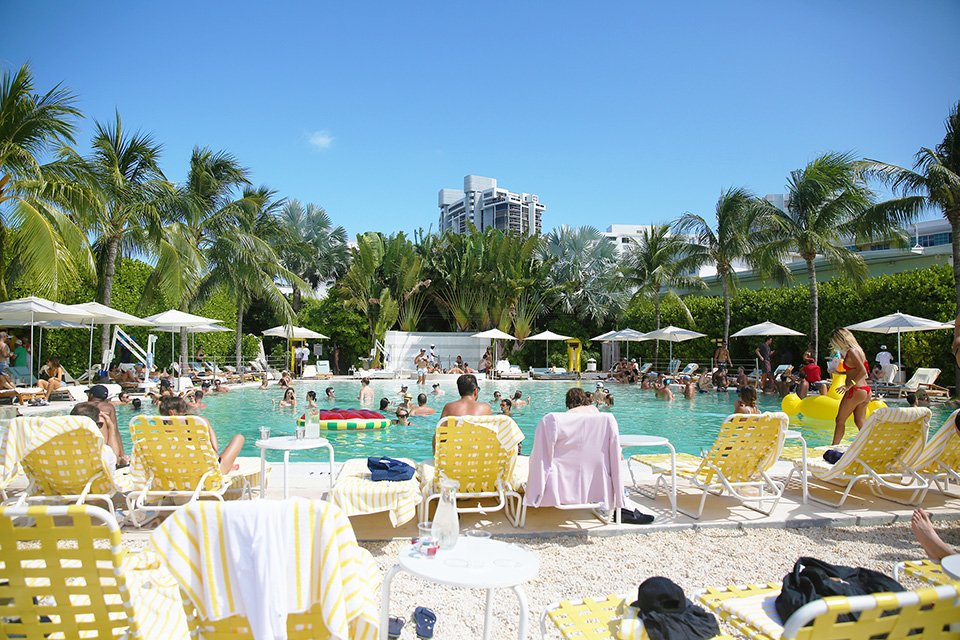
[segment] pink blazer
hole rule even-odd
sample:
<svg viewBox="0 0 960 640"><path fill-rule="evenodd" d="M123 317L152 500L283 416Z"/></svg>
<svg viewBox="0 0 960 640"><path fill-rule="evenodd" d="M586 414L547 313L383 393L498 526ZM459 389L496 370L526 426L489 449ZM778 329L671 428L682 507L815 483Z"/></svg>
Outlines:
<svg viewBox="0 0 960 640"><path fill-rule="evenodd" d="M523 504L533 507L584 504L603 502L606 509L619 508L624 505L623 487L620 475L620 463L619 432L616 418L610 413L584 414L586 413L547 413L537 426L530 461L529 475Z"/></svg>

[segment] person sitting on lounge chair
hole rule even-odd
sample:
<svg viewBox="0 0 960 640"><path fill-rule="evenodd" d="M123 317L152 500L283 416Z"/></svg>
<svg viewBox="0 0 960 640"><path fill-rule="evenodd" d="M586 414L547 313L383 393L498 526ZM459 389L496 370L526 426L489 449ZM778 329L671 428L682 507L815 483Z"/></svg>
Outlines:
<svg viewBox="0 0 960 640"><path fill-rule="evenodd" d="M915 536L930 560L937 562L948 556L960 553L960 550L955 550L945 543L936 532L928 515L922 508L918 508L913 512L911 520L911 528Z"/></svg>
<svg viewBox="0 0 960 640"><path fill-rule="evenodd" d="M209 432L211 444L215 451L219 451L219 459L222 474L226 474L235 468L235 462L244 444L244 436L238 434L233 436L230 442L220 452L215 432L211 428ZM189 414L188 405L181 397L169 396L161 398L159 406L159 414L163 416L184 416Z"/></svg>
<svg viewBox="0 0 960 640"><path fill-rule="evenodd" d="M37 385L45 391L45 399L49 401L51 396L55 391L63 386L63 381L66 375L65 371L57 358L49 358L44 366L46 379L38 380Z"/></svg>
<svg viewBox="0 0 960 640"><path fill-rule="evenodd" d="M103 459L108 469L112 472L118 467L118 457L116 451L119 449L122 453L122 444L113 441L116 437L109 427L108 416L102 411L98 405L92 402L82 402L75 405L71 411L70 415L75 415L84 416L94 421L100 430L104 440L107 446L101 447ZM126 466L125 460L120 466Z"/></svg>

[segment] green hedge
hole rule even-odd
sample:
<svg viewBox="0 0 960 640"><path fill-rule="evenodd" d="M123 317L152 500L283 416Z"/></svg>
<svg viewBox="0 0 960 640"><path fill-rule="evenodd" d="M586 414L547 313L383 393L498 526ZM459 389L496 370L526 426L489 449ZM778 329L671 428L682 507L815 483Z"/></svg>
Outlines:
<svg viewBox="0 0 960 640"><path fill-rule="evenodd" d="M859 285L845 280L835 279L819 284L819 354L822 362L827 355L829 334L834 329L899 311L926 318L947 322L954 319L954 279L951 265L940 265L868 279ZM731 334L746 326L768 320L805 333L809 332L810 304L808 285L804 282L788 287L769 287L757 290L739 290L731 300ZM944 331L901 333L903 367L910 369L920 366L938 367L943 371L939 384L952 385L955 365L951 354L952 332ZM689 295L685 301L696 323L690 326L677 302L666 301L661 307L661 326L674 325L694 329L713 338L722 337L723 317L722 297ZM642 331L654 329L654 310L651 302L644 300L630 303L622 325ZM674 356L686 361L707 362L713 354L714 344L705 338L673 345ZM882 343L896 356L897 336L863 332L854 332L871 360ZM790 338L774 337L774 348L778 356L789 350L797 363L809 340L805 337ZM761 338L731 338L730 348L733 359L751 359ZM631 356L635 352L643 358L653 358L653 343L631 344ZM661 343L661 349L668 349L668 345Z"/></svg>

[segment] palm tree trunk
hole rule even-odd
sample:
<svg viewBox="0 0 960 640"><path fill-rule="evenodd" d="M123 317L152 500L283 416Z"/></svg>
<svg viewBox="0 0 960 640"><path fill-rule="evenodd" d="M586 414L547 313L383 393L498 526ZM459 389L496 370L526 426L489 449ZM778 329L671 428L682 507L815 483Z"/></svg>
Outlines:
<svg viewBox="0 0 960 640"><path fill-rule="evenodd" d="M120 237L115 237L110 240L107 249L106 261L104 266L103 281L103 287L101 299L101 303L108 307L111 306L112 292L116 269L116 263L119 251ZM102 325L101 342L101 354L108 349L111 341L111 334L112 326L108 324ZM106 365L109 363L102 363Z"/></svg>
<svg viewBox="0 0 960 640"><path fill-rule="evenodd" d="M810 337L813 347L813 357L818 360L818 313L819 309L818 288L816 269L814 259L810 258L806 258L810 296L811 314Z"/></svg>
<svg viewBox="0 0 960 640"><path fill-rule="evenodd" d="M659 331L661 318L660 313L660 301L659 292L657 292L654 297L655 311L655 329ZM654 361L657 362L657 366L659 370L659 340L655 340L655 346Z"/></svg>
<svg viewBox="0 0 960 640"><path fill-rule="evenodd" d="M235 366L239 372L242 359L242 325L244 314L244 305L242 304L238 304L237 315L237 322L235 334L236 338L235 348L236 346L236 359Z"/></svg>
<svg viewBox="0 0 960 640"><path fill-rule="evenodd" d="M953 210L957 212L952 215L945 211L945 215L950 222L953 234L952 244L953 260L953 266L955 281L956 309L958 315L960 315L960 211ZM957 389L960 390L960 365L955 370L955 384Z"/></svg>
<svg viewBox="0 0 960 640"><path fill-rule="evenodd" d="M292 289L291 306L295 314L299 314L301 307L301 293L299 288L293 284Z"/></svg>
<svg viewBox="0 0 960 640"><path fill-rule="evenodd" d="M728 276L724 274L721 278L724 308L724 316L723 339L724 343L727 343L729 336L729 330L731 314L730 305L730 297Z"/></svg>

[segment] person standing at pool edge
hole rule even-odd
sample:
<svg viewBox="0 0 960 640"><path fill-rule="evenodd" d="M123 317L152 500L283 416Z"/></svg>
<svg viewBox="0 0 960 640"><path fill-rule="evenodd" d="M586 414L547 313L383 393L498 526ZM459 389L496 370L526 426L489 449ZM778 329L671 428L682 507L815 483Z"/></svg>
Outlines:
<svg viewBox="0 0 960 640"><path fill-rule="evenodd" d="M838 393L842 395L840 402L831 447L839 444L844 434L846 420L852 413L857 430L863 427L867 407L873 393L866 382L869 372L869 365L864 352L851 332L845 328L835 329L830 338L830 347L843 354L841 362L837 369L837 373L844 373L846 377L845 385L838 388Z"/></svg>
<svg viewBox="0 0 960 640"><path fill-rule="evenodd" d="M776 352L771 349L773 337L769 335L760 346L756 349L756 353L760 361L760 366L761 376L758 382L758 388L763 391L766 387L768 376L772 373L771 360L772 354Z"/></svg>

